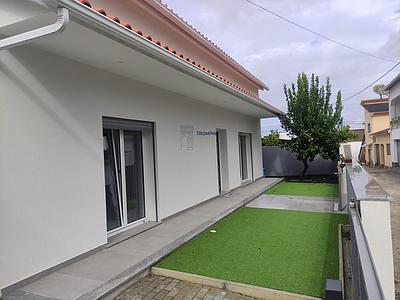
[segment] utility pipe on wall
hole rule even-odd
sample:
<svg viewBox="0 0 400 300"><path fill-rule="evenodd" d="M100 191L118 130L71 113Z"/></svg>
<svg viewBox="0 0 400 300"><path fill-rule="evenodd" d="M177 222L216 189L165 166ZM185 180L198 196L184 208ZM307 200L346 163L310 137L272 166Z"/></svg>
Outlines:
<svg viewBox="0 0 400 300"><path fill-rule="evenodd" d="M0 40L0 50L8 49L14 47L28 43L32 41L43 37L47 37L52 35L60 33L64 31L69 22L69 14L67 9L60 6L57 10L58 17L56 22L52 24L39 28L26 32L9 37Z"/></svg>

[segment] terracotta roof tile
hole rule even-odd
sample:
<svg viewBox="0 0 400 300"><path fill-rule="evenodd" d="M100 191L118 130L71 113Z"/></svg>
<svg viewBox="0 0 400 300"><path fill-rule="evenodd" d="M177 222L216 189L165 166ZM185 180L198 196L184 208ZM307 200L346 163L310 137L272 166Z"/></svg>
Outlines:
<svg viewBox="0 0 400 300"><path fill-rule="evenodd" d="M122 23L121 22L119 18L115 16L107 15L108 18L118 23Z"/></svg>
<svg viewBox="0 0 400 300"><path fill-rule="evenodd" d="M131 25L128 23L121 23L123 26L131 30L133 29Z"/></svg>
<svg viewBox="0 0 400 300"><path fill-rule="evenodd" d="M237 64L240 68L246 72L249 72L232 57L228 54L220 47L202 33L191 24L189 23L181 17L171 8L167 5L161 1L159 1L161 5L167 9L169 11L176 17L189 27L207 41L222 53L231 60Z"/></svg>
<svg viewBox="0 0 400 300"><path fill-rule="evenodd" d="M107 17L107 14L105 10L101 8L97 9L98 8L94 8L94 10L103 15Z"/></svg>
<svg viewBox="0 0 400 300"><path fill-rule="evenodd" d="M257 95L240 87L237 85L227 80L218 74L215 73L201 64L197 64L195 60L185 56L181 53L157 40L155 40L149 35L144 33L140 30L132 27L131 24L122 22L118 17L109 14L102 8L94 8L89 0L74 0L95 11L110 20L117 23L136 34L152 42L156 45L174 55L182 59L201 70L205 72L210 74L221 81L237 89L237 90L249 95L255 99L262 100ZM207 38L195 29L189 24L174 13L178 17L189 26L197 32L204 38L211 43L216 47L224 54L233 60L233 59L224 52Z"/></svg>

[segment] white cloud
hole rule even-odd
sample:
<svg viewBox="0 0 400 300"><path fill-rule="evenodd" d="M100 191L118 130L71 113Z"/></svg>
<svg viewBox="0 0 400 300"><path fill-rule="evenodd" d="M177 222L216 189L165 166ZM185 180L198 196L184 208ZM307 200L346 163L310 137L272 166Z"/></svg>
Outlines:
<svg viewBox="0 0 400 300"><path fill-rule="evenodd" d="M332 102L338 89L342 90L344 98L355 93L377 78L393 64L379 60L354 52L315 36L262 11L243 0L184 0L163 0L181 16L215 42L240 63L266 83L272 89L261 94L264 99L283 110L286 106L282 88L284 82L289 84L296 80L298 72L317 73L322 81L329 75L333 89ZM400 13L398 0L328 0L324 1L314 0L252 0L302 25L352 46L374 54L400 60ZM369 89L357 97L345 103L343 114L346 122L361 128L360 122L363 118L363 112L359 102L363 99L377 96ZM276 128L280 123L276 120L263 121L263 125L268 132L267 127ZM381 82L386 84L400 71L400 67Z"/></svg>

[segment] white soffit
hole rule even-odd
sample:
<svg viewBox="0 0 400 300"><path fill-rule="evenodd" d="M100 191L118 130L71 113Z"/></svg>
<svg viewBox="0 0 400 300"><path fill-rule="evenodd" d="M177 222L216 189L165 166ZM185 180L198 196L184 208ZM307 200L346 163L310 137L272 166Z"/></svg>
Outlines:
<svg viewBox="0 0 400 300"><path fill-rule="evenodd" d="M221 89L184 73L172 67L104 35L76 22L71 21L64 32L56 36L39 40L32 43L33 46L91 66L158 87L192 98L219 106L229 110L247 114L261 118L276 117L273 113L264 108L248 102ZM49 24L55 20L57 16L55 13L49 13L1 28L0 34L7 36Z"/></svg>

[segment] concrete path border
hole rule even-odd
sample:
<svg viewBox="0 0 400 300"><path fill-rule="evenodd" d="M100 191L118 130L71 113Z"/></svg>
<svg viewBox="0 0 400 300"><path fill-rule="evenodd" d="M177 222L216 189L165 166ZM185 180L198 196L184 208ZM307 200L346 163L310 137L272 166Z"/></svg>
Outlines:
<svg viewBox="0 0 400 300"><path fill-rule="evenodd" d="M227 290L232 292L239 293L246 296L259 298L263 299L274 300L320 300L320 298L288 292L246 284L230 281L209 277L193 274L176 271L157 267L151 267L151 274L159 276L169 277L172 278L189 282Z"/></svg>

